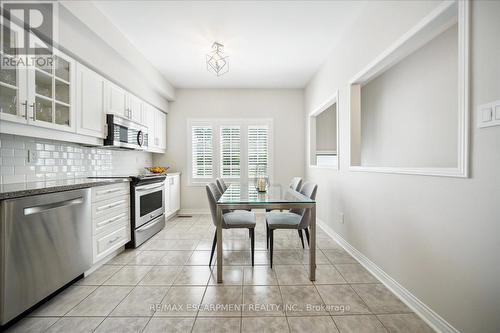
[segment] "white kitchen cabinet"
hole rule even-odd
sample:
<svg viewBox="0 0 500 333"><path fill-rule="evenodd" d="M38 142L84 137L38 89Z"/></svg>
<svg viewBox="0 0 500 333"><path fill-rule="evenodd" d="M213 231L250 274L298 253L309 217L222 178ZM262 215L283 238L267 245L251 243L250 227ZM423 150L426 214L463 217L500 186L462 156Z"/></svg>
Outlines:
<svg viewBox="0 0 500 333"><path fill-rule="evenodd" d="M165 217L169 217L175 214L180 208L180 173L170 174L166 177L165 184Z"/></svg>
<svg viewBox="0 0 500 333"><path fill-rule="evenodd" d="M130 191L128 182L114 184L92 188L92 236L93 258L93 265L122 247L131 240L130 211Z"/></svg>
<svg viewBox="0 0 500 333"><path fill-rule="evenodd" d="M115 114L119 116L128 118L129 113L127 109L127 92L120 87L110 82L107 82L108 98L108 103L106 113L110 113Z"/></svg>
<svg viewBox="0 0 500 333"><path fill-rule="evenodd" d="M155 109L156 117L155 115L156 120L155 122L156 126L155 130L155 134L157 142L157 147L162 150L164 151L166 148L166 114L160 111Z"/></svg>
<svg viewBox="0 0 500 333"><path fill-rule="evenodd" d="M165 151L166 147L166 114L149 104L145 103L143 105L143 120L144 124L148 127L148 150L152 152L161 153Z"/></svg>
<svg viewBox="0 0 500 333"><path fill-rule="evenodd" d="M18 68L14 70L2 68L0 75L0 111L2 120L14 122L51 129L74 132L76 128L76 109L75 90L76 76L75 69L76 61L60 51L54 50L53 63L50 67L27 66L23 69Z"/></svg>
<svg viewBox="0 0 500 333"><path fill-rule="evenodd" d="M8 69L3 66L0 66L0 120L27 124L27 116L28 99L27 70L17 67L14 69ZM10 43L11 34L5 34L4 36L3 43L6 44ZM1 51L3 47L0 50L2 58L12 59L13 57L5 54ZM14 38L16 38L16 33L12 31Z"/></svg>
<svg viewBox="0 0 500 333"><path fill-rule="evenodd" d="M94 71L80 64L77 64L77 78L76 85L77 89L76 124L76 131L78 134L87 135L99 138L105 138L106 134L106 123L104 107L105 103L105 96L106 80Z"/></svg>
<svg viewBox="0 0 500 333"><path fill-rule="evenodd" d="M106 113L112 113L139 123L143 124L142 115L143 101L139 98L114 84L109 81L108 86L109 101L108 106Z"/></svg>
<svg viewBox="0 0 500 333"><path fill-rule="evenodd" d="M138 123L143 123L142 120L142 107L143 103L141 99L140 99L134 95L130 94L128 94L127 106L128 114L129 119Z"/></svg>
<svg viewBox="0 0 500 333"><path fill-rule="evenodd" d="M142 117L144 125L147 126L148 130L148 150L151 151L158 148L156 145L156 131L155 133L156 127L155 123L156 119L156 115L154 107L146 103L143 106L143 108Z"/></svg>
<svg viewBox="0 0 500 333"><path fill-rule="evenodd" d="M31 67L28 71L28 121L30 125L54 129L74 132L76 128L76 104L75 93L76 73L75 69L76 65L76 61L58 50L54 50L54 64L49 68L40 68L36 66Z"/></svg>

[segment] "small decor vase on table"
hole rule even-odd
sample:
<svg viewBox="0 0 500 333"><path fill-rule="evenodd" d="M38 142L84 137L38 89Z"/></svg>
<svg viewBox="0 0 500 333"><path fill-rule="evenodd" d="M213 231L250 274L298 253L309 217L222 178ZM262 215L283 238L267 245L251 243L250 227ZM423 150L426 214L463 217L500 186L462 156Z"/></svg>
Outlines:
<svg viewBox="0 0 500 333"><path fill-rule="evenodd" d="M269 179L267 175L267 167L265 166L258 166L256 171L255 186L256 190L259 192L266 192L268 188L269 184Z"/></svg>

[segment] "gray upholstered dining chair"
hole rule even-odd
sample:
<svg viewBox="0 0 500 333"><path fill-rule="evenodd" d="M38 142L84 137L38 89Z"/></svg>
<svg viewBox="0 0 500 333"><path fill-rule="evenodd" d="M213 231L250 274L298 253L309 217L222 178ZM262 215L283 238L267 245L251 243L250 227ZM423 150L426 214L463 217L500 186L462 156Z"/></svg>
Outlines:
<svg viewBox="0 0 500 333"><path fill-rule="evenodd" d="M221 178L217 178L216 180L216 184L218 188L222 195L227 189L227 186L223 179Z"/></svg>
<svg viewBox="0 0 500 333"><path fill-rule="evenodd" d="M274 230L279 229L294 229L298 230L299 235L302 241L302 245L304 245L302 234L302 230L305 231L308 244L309 246L309 232L308 228L311 222L311 214L310 209L293 209L288 212L274 212L266 213L266 230L267 242L270 254L270 265L272 269L273 257L273 250ZM317 185L311 182L305 182L300 189L300 193L314 200L316 196L317 189Z"/></svg>
<svg viewBox="0 0 500 333"><path fill-rule="evenodd" d="M289 184L289 188L295 191L299 191L302 183L302 178L300 177L293 177L290 182ZM270 209L266 209L266 212L270 212L275 210ZM284 211L286 210L282 210L280 211ZM300 236L300 233L299 234ZM303 241L302 242L303 244Z"/></svg>
<svg viewBox="0 0 500 333"><path fill-rule="evenodd" d="M300 177L293 177L289 185L290 188L296 191L299 191L301 187L302 183L302 178Z"/></svg>
<svg viewBox="0 0 500 333"><path fill-rule="evenodd" d="M254 266L254 255L255 233L256 219L255 214L251 212L237 210L239 211L223 212L222 219L222 229L245 228L249 229L249 232L251 244L251 256L252 266ZM213 182L205 186L208 198L213 224L217 226L217 202L222 195L218 188ZM217 241L217 232L215 231L212 247L209 264L210 267L213 257Z"/></svg>

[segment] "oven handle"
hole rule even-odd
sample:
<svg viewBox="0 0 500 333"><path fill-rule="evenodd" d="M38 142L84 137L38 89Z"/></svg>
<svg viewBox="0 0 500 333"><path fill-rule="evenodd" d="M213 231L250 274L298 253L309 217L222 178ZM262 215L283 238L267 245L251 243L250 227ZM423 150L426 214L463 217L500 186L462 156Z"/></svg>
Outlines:
<svg viewBox="0 0 500 333"><path fill-rule="evenodd" d="M154 185L146 186L136 187L136 189L135 190L139 192L153 189L164 187L163 181L160 185Z"/></svg>

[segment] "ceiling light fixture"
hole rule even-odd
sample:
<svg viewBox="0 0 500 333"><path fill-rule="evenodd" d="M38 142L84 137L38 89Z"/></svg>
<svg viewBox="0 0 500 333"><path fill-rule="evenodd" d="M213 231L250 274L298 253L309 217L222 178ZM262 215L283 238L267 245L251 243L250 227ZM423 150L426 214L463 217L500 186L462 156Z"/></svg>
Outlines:
<svg viewBox="0 0 500 333"><path fill-rule="evenodd" d="M221 76L229 71L229 67L228 56L225 56L223 51L224 45L218 42L214 42L212 46L212 51L206 55L207 71L212 72L218 76Z"/></svg>

